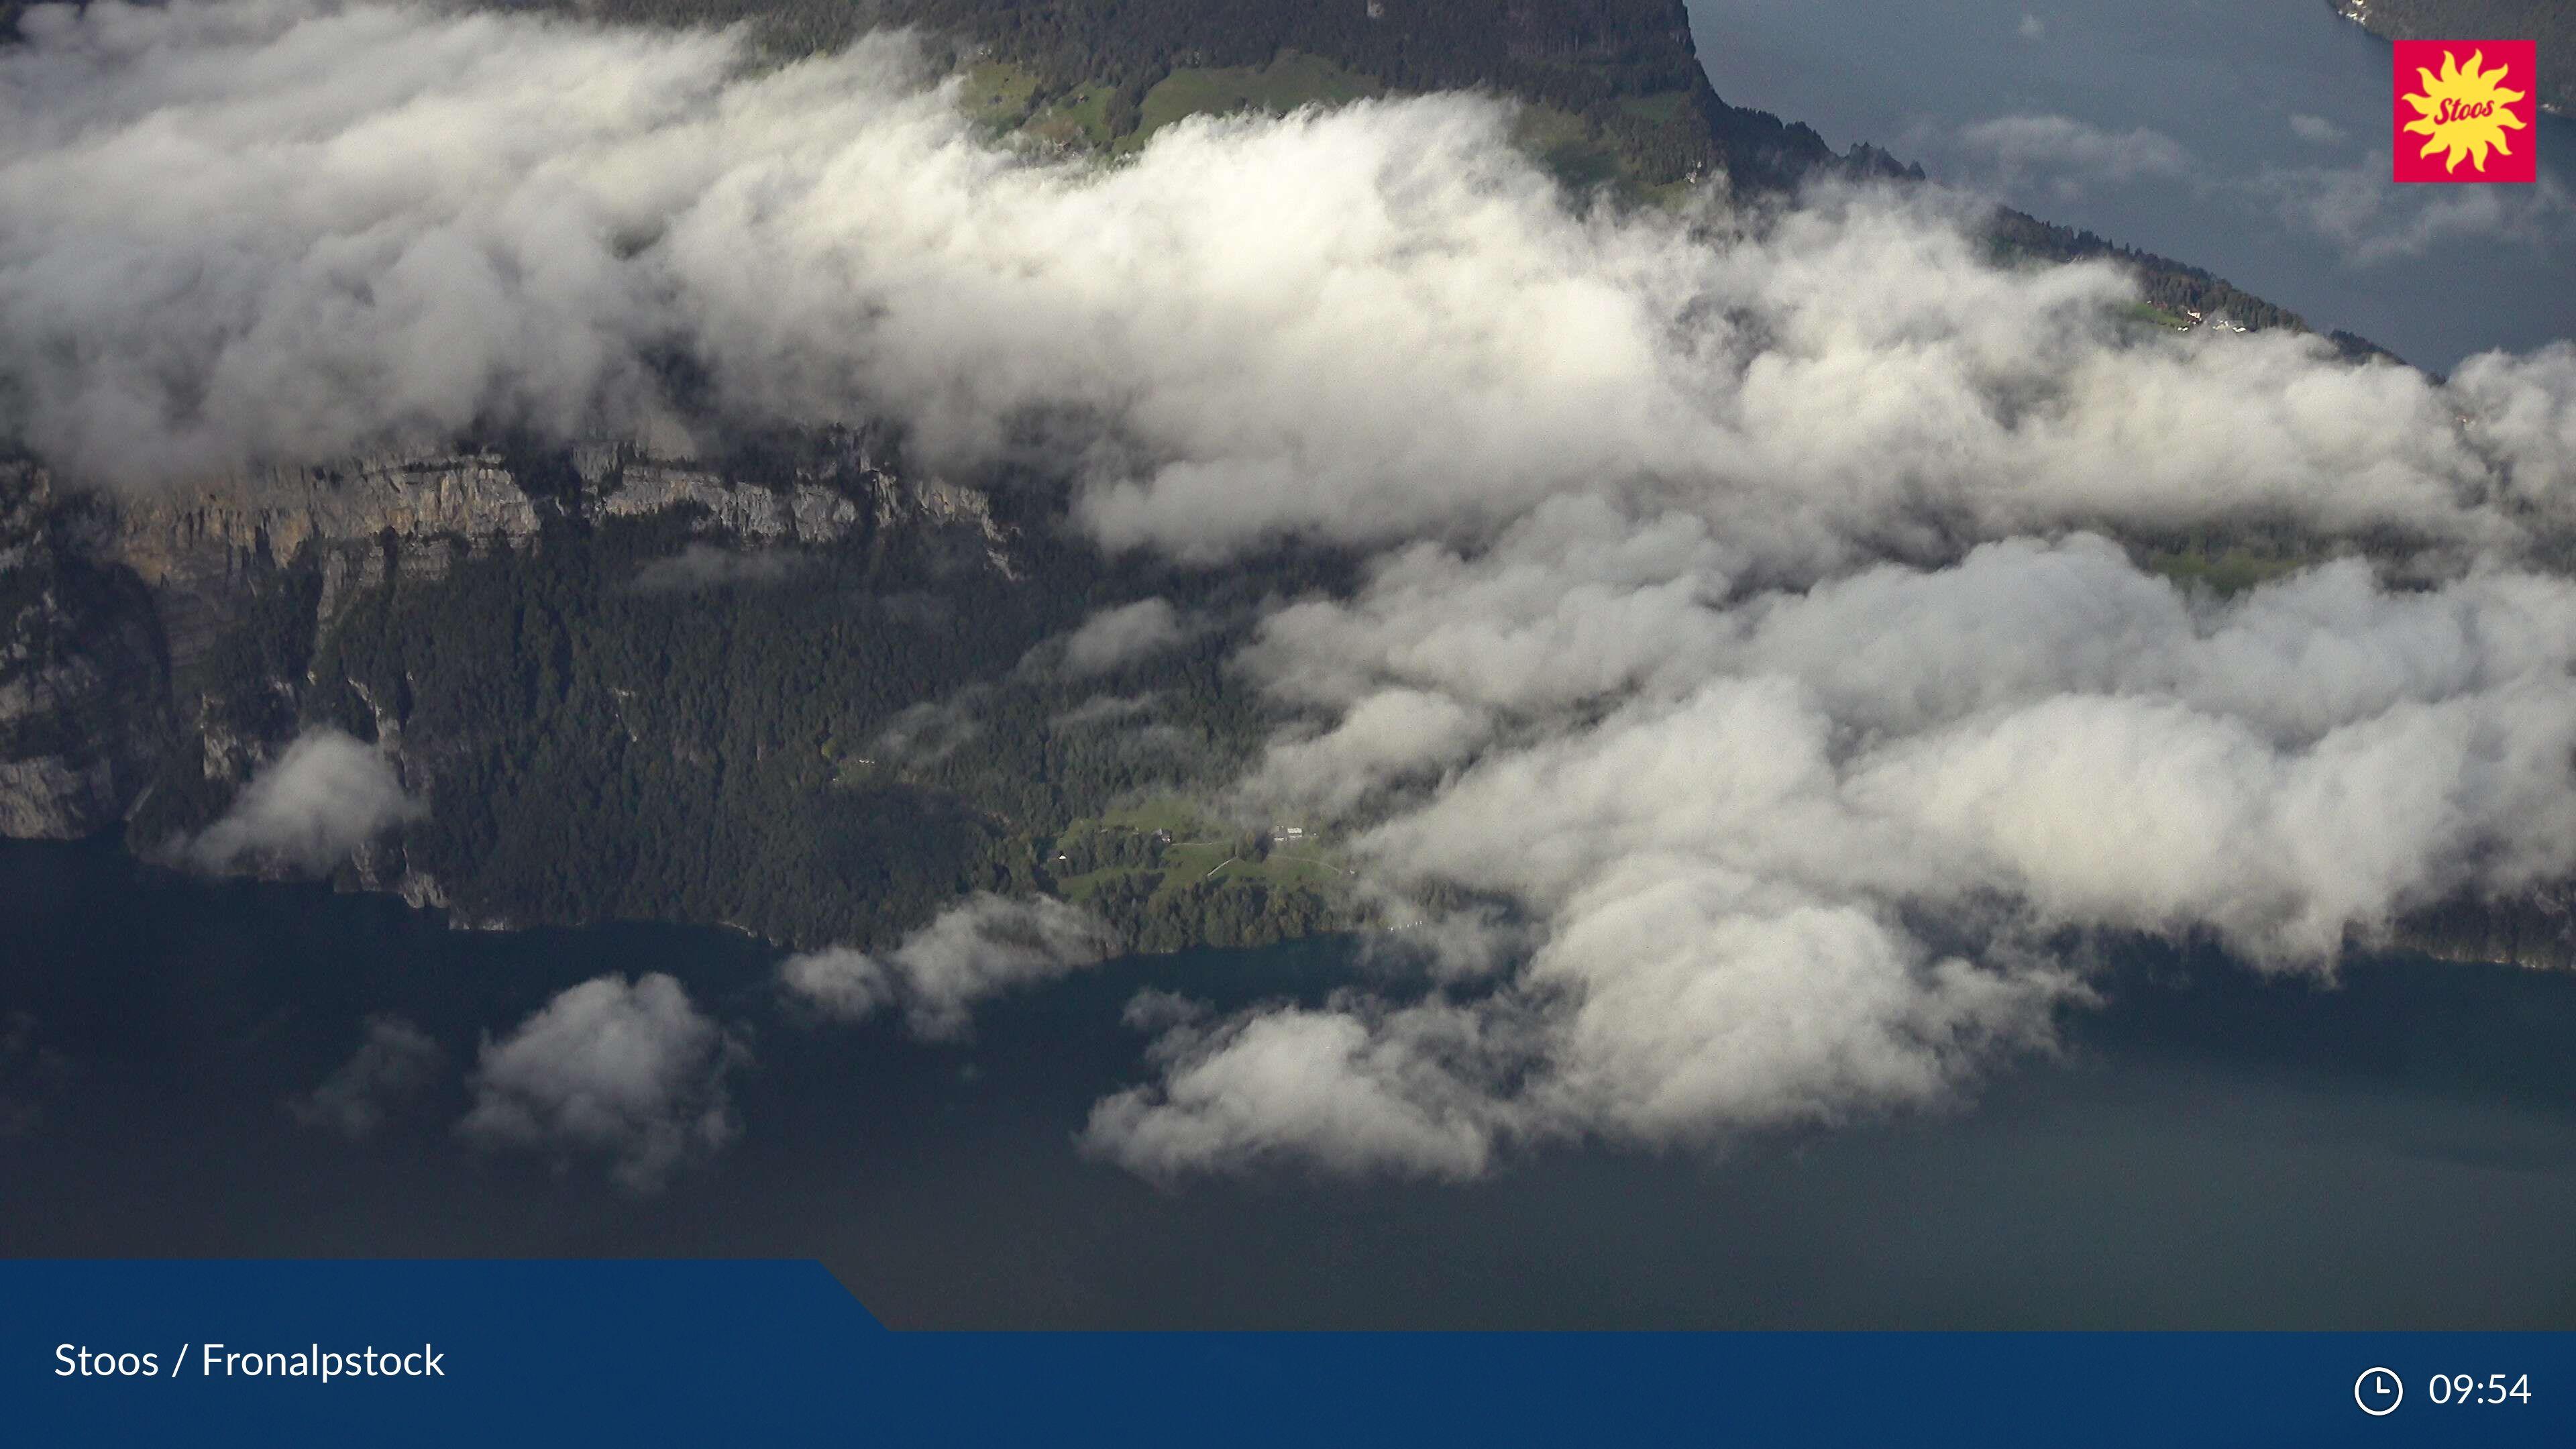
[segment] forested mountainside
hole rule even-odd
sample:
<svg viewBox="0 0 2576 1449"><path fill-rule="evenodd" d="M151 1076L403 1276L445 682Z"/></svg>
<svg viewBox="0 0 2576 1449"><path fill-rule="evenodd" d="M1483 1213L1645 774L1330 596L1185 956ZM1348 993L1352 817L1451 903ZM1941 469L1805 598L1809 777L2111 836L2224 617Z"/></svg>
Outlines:
<svg viewBox="0 0 2576 1449"><path fill-rule="evenodd" d="M1726 44L1725 36L1695 37L1681 0L1580 0L1546 5L1320 0L1169 0L1133 6L1110 0L887 0L907 23L972 41L1042 74L1049 88L1111 87L1104 109L1112 134L1169 120L1202 92L1190 79L1211 65L1259 69L1284 52L1317 55L1395 91L1483 86L1540 104L1531 146L1571 183L1620 182L1649 191L1723 169L1737 187L1757 192L1795 186L1823 175L1922 179L1923 170L1865 141L1838 155L1806 124L1723 101L1708 81L1697 46ZM1993 235L2005 253L2051 262L2107 257L2137 273L2147 302L2170 318L2223 316L2250 329L2308 329L2304 319L2199 267L1999 207ZM736 5L767 12L767 0L633 0L648 6ZM2329 332L2349 356L2389 355L2359 337ZM1232 91L1205 92L1213 105L1229 103ZM1159 88L1169 99L1161 108L1146 104Z"/></svg>
<svg viewBox="0 0 2576 1449"><path fill-rule="evenodd" d="M1349 588L1357 559L1309 548L1197 571L1139 554L1106 558L1063 528L1060 487L957 487L906 471L896 440L863 428L735 442L683 459L614 440L565 450L510 437L310 469L234 469L175 491L122 499L60 487L38 458L0 464L0 829L15 836L124 832L146 854L203 829L302 731L332 725L379 745L430 811L359 854L341 881L447 907L467 923L518 924L636 917L729 923L783 943L885 943L964 890L1051 890L1088 903L1138 946L1257 943L1357 919L1333 845L1282 822L1219 818L1208 803L1281 722L1227 672L1264 600ZM1559 170L1651 190L1712 163L1769 186L1835 168L1887 174L1894 164L1866 149L1838 158L1808 129L1723 105L1708 88L1679 5L1620 0L1542 6L1238 5L1232 0L1010 7L977 0L893 0L874 11L754 3L817 44L872 18L965 27L998 121L1108 147L1197 107L1293 104L1306 91L1497 84L1535 96L1554 129L1533 139ZM2157 304L2291 326L2296 321L2204 273L2008 213L1997 243L2017 255L2127 257ZM1103 611L1154 598L1168 603L1154 648L1092 666L1066 657L1066 635ZM2184 539L2162 565L2223 588L2227 570L2278 571L2278 547ZM2558 927L2452 915L2443 940L2501 942L2520 959L2565 949ZM609 0L627 18L708 19L739 11ZM1488 27L1444 48L1467 13Z"/></svg>
<svg viewBox="0 0 2576 1449"><path fill-rule="evenodd" d="M1999 208L1992 224L1999 248L2009 255L2061 262L2107 258L2124 264L2136 275L2144 302L2167 317L2225 317L2251 330L2282 328L2298 331L2312 330L2300 315L2238 288L2206 270L2108 240L2095 233L2045 222L2010 208ZM2343 329L2331 329L2325 334L2343 355L2359 361L2373 357L2402 361L2367 339Z"/></svg>
<svg viewBox="0 0 2576 1449"><path fill-rule="evenodd" d="M1112 560L1064 531L1038 488L984 494L905 478L843 433L811 440L784 474L676 464L610 445L553 455L468 452L233 479L146 505L62 492L29 460L0 466L0 831L67 837L121 829L139 854L163 856L210 823L302 732L332 726L379 747L429 811L360 851L337 875L343 887L393 891L481 927L635 918L725 923L785 944L889 943L965 891L1048 892L1084 903L1134 949L1263 944L1367 919L1332 840L1291 823L1227 818L1209 802L1252 761L1281 718L1228 673L1261 608L1284 596L1351 589L1359 559L1307 546L1200 570L1139 553ZM2503 908L2460 903L2407 924L2398 941L2440 954L2558 966L2576 959L2576 931L2555 897ZM1145 646L1082 653L1070 635L1143 600Z"/></svg>
<svg viewBox="0 0 2576 1449"><path fill-rule="evenodd" d="M1726 44L1725 37L1695 37L1682 0L1005 0L544 0L580 14L663 24L752 22L786 54L837 45L869 26L903 24L956 45L960 62L983 61L980 93L997 119L1056 139L1113 150L1136 144L1158 126L1197 111L1290 106L1367 94L1484 88L1532 102L1524 142L1570 184L1606 183L1645 196L1723 170L1737 187L1755 192L1789 188L1822 175L1921 179L1922 171L1863 141L1838 154L1808 125L1723 101L1708 81L1697 46ZM2009 254L2054 262L2096 257L2114 259L2138 273L2148 302L2170 320L2220 315L2250 329L2307 327L2300 317L2194 266L2003 208L1996 215L1995 242ZM2349 355L2387 355L2364 340L2337 332L2333 338Z"/></svg>
<svg viewBox="0 0 2576 1449"><path fill-rule="evenodd" d="M2576 7L2563 0L2326 0L2334 10L2386 39L2531 39L2537 43L2540 105L2560 114L2576 113Z"/></svg>
<svg viewBox="0 0 2576 1449"><path fill-rule="evenodd" d="M1920 178L1922 171L1865 142L1836 154L1810 126L1723 101L1699 64L1697 39L1680 0L968 0L532 0L589 18L659 24L751 24L779 54L839 46L866 29L901 24L957 46L958 61L983 61L980 92L997 119L1061 140L1110 148L1135 144L1159 125L1197 111L1297 105L1391 91L1486 88L1534 103L1524 140L1566 180L1652 194L1722 169L1738 187L1759 191L1792 187L1820 174ZM1996 244L2010 253L2047 261L2110 257L2138 273L2147 301L2168 319L2221 315L2251 329L2307 327L2303 319L2198 267L2004 208L1996 213ZM2370 0L2329 0L2369 23L2386 14L2484 7L2515 13L2525 35L2543 29L2543 78L2576 70L2549 57L2576 46L2576 23L2541 0ZM0 44L15 37L24 0L0 0ZM2350 356L2387 355L2363 339L2336 330L2330 335Z"/></svg>
<svg viewBox="0 0 2576 1449"><path fill-rule="evenodd" d="M1312 844L1274 858L1269 834L1202 817L1181 800L1240 772L1266 724L1221 677L1266 592L1345 584L1340 560L1282 555L1253 568L1189 571L1141 558L1114 564L1037 518L1010 519L978 493L899 478L843 438L819 441L790 477L764 482L606 447L532 460L483 451L228 480L167 501L117 503L54 491L44 469L22 460L0 471L0 598L10 630L0 665L0 827L15 835L73 836L124 826L130 846L152 856L204 829L301 731L333 725L382 748L429 814L360 853L341 881L448 907L464 922L501 925L625 918L729 923L782 942L887 941L967 890L1059 890L1087 901L1138 944L1262 943L1346 920L1345 893ZM1150 595L1173 606L1151 649L1068 661L1059 637L1105 606Z"/></svg>
<svg viewBox="0 0 2576 1449"><path fill-rule="evenodd" d="M1674 182L1722 164L1748 185L1783 185L1830 166L1896 169L1874 150L1838 158L1812 129L1722 103L1699 64L1682 0L1168 0L882 0L862 5L808 0L584 0L582 13L665 22L753 19L790 51L834 45L869 25L904 24L953 40L970 53L1027 71L1039 101L1091 107L1103 142L1129 137L1149 124L1149 100L1159 86L1182 89L1211 72L1266 69L1284 51L1317 58L1365 88L1404 91L1485 88L1557 109L1587 128L1648 186ZM1282 93L1280 102L1332 98Z"/></svg>

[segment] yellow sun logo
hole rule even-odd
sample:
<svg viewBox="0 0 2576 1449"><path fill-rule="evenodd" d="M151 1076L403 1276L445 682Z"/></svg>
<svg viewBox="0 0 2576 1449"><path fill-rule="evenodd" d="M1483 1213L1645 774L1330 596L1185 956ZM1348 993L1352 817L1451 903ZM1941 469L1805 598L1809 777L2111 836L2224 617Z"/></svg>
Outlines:
<svg viewBox="0 0 2576 1449"><path fill-rule="evenodd" d="M2506 108L2526 95L2501 85L2510 68L2501 64L2492 71L2482 71L2483 51L2474 51L2464 67L2446 50L2438 78L2429 68L2417 67L2424 90L2401 98L2417 112L2419 118L2403 126L2403 131L2429 137L2418 154L2425 158L2447 150L2446 170L2456 170L2463 158L2470 158L2478 171L2485 172L2490 149L2502 157L2515 154L2505 132L2527 129L2525 122Z"/></svg>

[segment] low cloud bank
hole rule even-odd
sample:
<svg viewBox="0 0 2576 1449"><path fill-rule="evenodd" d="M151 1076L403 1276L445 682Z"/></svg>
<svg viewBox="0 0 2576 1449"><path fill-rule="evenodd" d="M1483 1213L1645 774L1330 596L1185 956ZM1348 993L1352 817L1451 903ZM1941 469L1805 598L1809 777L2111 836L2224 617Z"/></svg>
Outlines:
<svg viewBox="0 0 2576 1449"><path fill-rule="evenodd" d="M2396 187L2389 184L2390 156L2384 147L2370 151L2355 166L2267 168L2245 185L2251 199L2272 209L2284 222L2335 243L2348 265L2362 269L2404 258L2415 258L2463 241L2504 240L2543 249L2559 245L2576 216L2576 202L2553 175L2532 186Z"/></svg>
<svg viewBox="0 0 2576 1449"><path fill-rule="evenodd" d="M355 1054L312 1092L290 1099L287 1110L300 1123L333 1131L353 1142L371 1137L400 1109L433 1085L446 1070L446 1056L435 1040L414 1024L394 1014L377 1014L366 1019L366 1038Z"/></svg>
<svg viewBox="0 0 2576 1449"><path fill-rule="evenodd" d="M638 571L631 586L640 593L683 593L736 586L775 583L792 575L802 562L795 553L729 549L693 542L674 555L651 561Z"/></svg>
<svg viewBox="0 0 2576 1449"><path fill-rule="evenodd" d="M730 1074L750 1059L743 1040L699 1011L676 979L656 972L631 980L614 974L595 978L560 993L502 1040L484 1042L471 1082L475 1105L457 1127L463 1138L481 1148L605 1156L618 1183L635 1191L657 1191L678 1169L714 1156L739 1130L727 1085Z"/></svg>
<svg viewBox="0 0 2576 1449"><path fill-rule="evenodd" d="M1467 1178L1547 1142L1692 1143L1945 1101L2014 1053L2044 1049L2086 983L2063 938L2101 929L2220 940L2264 970L2318 971L2416 905L2519 890L2576 869L2576 588L2543 570L2576 523L2576 349L2471 358L2447 384L2283 333L2174 335L2121 320L2134 286L2112 266L1997 267L1975 233L1979 202L1936 190L1820 190L1792 203L1625 213L1570 202L1508 142L1509 111L1486 98L1437 96L1172 127L1115 167L988 145L898 41L768 69L728 37L249 0L228 6L36 8L0 74L0 396L10 427L71 474L144 489L247 458L299 459L495 419L555 433L675 424L647 356L686 355L718 406L755 418L896 422L916 464L962 476L1034 463L1072 474L1074 522L1102 547L1217 561L1294 534L1370 555L1354 594L1284 601L1235 663L1290 718L1241 786L1268 806L1333 824L1388 899L1476 902L1396 932L1427 964L1323 1003L1231 1014L1149 1002L1150 1071L1093 1113L1089 1149L1157 1176L1284 1162ZM640 1186L723 1144L736 1044L664 977L578 986L481 1055L472 1139L609 1155ZM831 1016L899 1009L923 1036L962 1032L975 1002L1092 961L1106 945L1071 907L978 897L888 953L814 952L782 966L783 988ZM410 808L363 746L325 741L291 752L196 849L214 859L266 847L325 862ZM1984 134L1999 160L2163 176L2188 163L2165 139L2021 117ZM2128 551L2211 542L2276 552L2288 576L2225 601L2142 572ZM1060 646L1072 672L1111 671L1188 628L1151 600L1094 618ZM906 712L878 744L891 757L934 759L973 728L965 693ZM2281 194L2368 246L2397 223L2354 211L2329 178ZM2423 214L2423 244L2490 218Z"/></svg>
<svg viewBox="0 0 2576 1449"><path fill-rule="evenodd" d="M955 1039L969 1031L973 1006L994 995L1051 980L1101 960L1113 944L1104 925L1078 908L1050 898L1019 900L981 892L950 908L881 958L843 946L792 956L779 966L779 982L790 997L835 1020L856 1022L889 1007L901 1007L909 1030L926 1039Z"/></svg>
<svg viewBox="0 0 2576 1449"><path fill-rule="evenodd" d="M1964 540L2085 523L2164 528L2247 518L2477 544L2514 536L2488 505L2563 506L2516 489L2528 457L2461 431L2457 397L2411 371L2341 367L2319 343L2292 337L2138 336L2115 317L2131 286L2112 266L1997 270L1966 230L1980 203L1927 188L1814 195L1804 207L1618 215L1573 207L1508 141L1509 111L1481 98L1436 96L1169 127L1127 165L1037 159L985 143L899 40L866 39L844 54L760 69L733 38L507 17L247 0L30 11L30 43L0 57L0 387L14 429L68 472L145 487L249 459L319 459L369 444L500 421L559 433L671 423L650 356L687 355L715 405L760 418L896 420L926 467L1069 460L1083 480L1082 521L1103 543L1209 558L1289 532L1375 544L1484 535L1569 494L1702 517L1749 563L1808 578L1892 552L1946 557ZM2098 138L2020 118L2003 140L2154 157L2152 138Z"/></svg>
<svg viewBox="0 0 2576 1449"><path fill-rule="evenodd" d="M2064 115L2024 113L1998 117L1970 125L1961 132L1961 141L1974 150L1989 156L2009 175L2036 168L2063 169L2114 181L2126 181L2142 177L2187 178L2194 166L2189 152L2169 136L2146 127L2116 133Z"/></svg>
<svg viewBox="0 0 2576 1449"><path fill-rule="evenodd" d="M204 870L223 871L247 864L274 863L309 874L326 873L358 847L389 827L427 817L427 804L406 793L391 763L377 750L334 728L306 730L243 788L225 815L182 847L181 855Z"/></svg>
<svg viewBox="0 0 2576 1449"><path fill-rule="evenodd" d="M1061 642L1063 671L1076 678L1107 673L1177 646L1189 637L1193 627L1168 600L1152 598L1095 612Z"/></svg>
<svg viewBox="0 0 2576 1449"><path fill-rule="evenodd" d="M2110 930L2219 940L2262 970L2326 972L2346 947L2376 943L2403 912L2463 895L2510 894L2576 871L2576 584L2483 568L2428 591L2389 591L2359 561L2332 563L2222 603L2136 571L2118 548L2093 537L1988 544L1947 570L1880 566L1801 591L1728 594L1699 535L1568 505L1542 511L1490 552L1419 550L1388 560L1359 597L1276 614L1250 658L1271 688L1340 722L1274 751L1253 784L1359 829L1350 850L1380 884L1513 901L1540 929L1498 982L1350 995L1324 1008L1268 1008L1162 1028L1156 1079L1100 1104L1085 1135L1091 1150L1157 1176L1297 1158L1340 1169L1472 1176L1515 1147L1594 1137L1660 1147L1939 1102L2014 1052L2048 1048L2062 1009L2089 996L2065 934Z"/></svg>

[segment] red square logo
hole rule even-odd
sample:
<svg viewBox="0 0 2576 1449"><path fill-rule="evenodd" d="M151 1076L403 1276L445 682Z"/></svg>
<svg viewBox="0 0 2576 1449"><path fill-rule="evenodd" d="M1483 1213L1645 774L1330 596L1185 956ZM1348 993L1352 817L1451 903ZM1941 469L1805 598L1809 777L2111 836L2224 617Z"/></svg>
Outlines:
<svg viewBox="0 0 2576 1449"><path fill-rule="evenodd" d="M2536 42L2529 40L2443 41L2401 40L2394 42L2394 180L2398 182L2536 182Z"/></svg>

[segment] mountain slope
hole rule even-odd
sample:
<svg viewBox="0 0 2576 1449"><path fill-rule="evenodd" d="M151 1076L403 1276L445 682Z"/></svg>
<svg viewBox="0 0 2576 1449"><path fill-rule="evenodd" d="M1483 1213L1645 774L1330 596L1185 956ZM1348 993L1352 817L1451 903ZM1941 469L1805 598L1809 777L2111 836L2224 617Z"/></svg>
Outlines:
<svg viewBox="0 0 2576 1449"><path fill-rule="evenodd" d="M1646 194L1722 169L1739 190L1784 191L1823 175L1921 179L1923 172L1864 142L1838 154L1809 126L1721 99L1700 63L1696 38L1682 0L876 0L861 7L815 0L560 0L588 15L651 23L753 23L785 54L830 47L873 25L904 24L954 43L961 61L1001 62L1019 71L1007 120L1059 114L1073 123L1065 133L1112 148L1171 115L1148 106L1158 87L1222 97L1224 89L1172 85L1213 72L1262 70L1289 56L1317 57L1365 91L1495 90L1541 108L1527 143L1569 181L1619 180ZM2198 267L1999 207L1994 240L2007 254L2051 262L2104 258L2138 274L2149 302L2166 313L2223 316L2248 328L2310 330L2307 321ZM2364 340L2337 332L2335 342L2353 357L2388 355Z"/></svg>
<svg viewBox="0 0 2576 1449"><path fill-rule="evenodd" d="M1066 546L1060 519L1008 516L1045 493L972 495L909 476L851 434L725 457L651 457L633 449L471 447L306 470L237 470L161 500L75 508L31 468L18 471L27 548L0 563L32 682L0 726L0 788L24 799L11 833L92 833L124 820L145 851L204 829L299 730L330 725L379 744L436 809L350 879L453 905L465 920L520 923L647 915L732 923L782 941L885 940L962 890L1064 884L1143 941L1246 940L1308 928L1326 913L1285 879L1235 882L1233 838L1134 815L1139 799L1236 778L1275 725L1226 673L1263 601L1348 585L1352 558L1298 553L1198 571ZM1480 65L1530 86L1567 125L1595 125L1641 182L1712 163L1771 187L1839 169L1887 173L1874 151L1836 157L1807 129L1722 104L1699 71L1678 8L1642 2L1416 10L1390 0L1375 22L1304 4L1256 14L1224 0L1167 1L1180 29L1155 40L1125 8L892 0L892 18L1019 16L980 62L1034 79L1015 101L1025 118L1083 91L1108 140L1169 117L1175 80L1215 105L1265 101L1247 83L1416 87L1478 83ZM1159 599L1197 621L1165 652L1114 673L1049 671L1043 650L1095 613ZM2269 321L2217 279L2008 213L1999 244L2024 256L2119 255L2217 309ZM1467 52L1444 49L1457 13L1491 23ZM116 718L138 732L113 748L70 749ZM1170 829L1185 869L1137 839ZM1129 94L1133 112L1112 116L1101 85Z"/></svg>
<svg viewBox="0 0 2576 1449"><path fill-rule="evenodd" d="M664 23L753 22L783 51L795 53L833 46L874 25L906 25L955 41L970 54L1007 61L1035 74L1041 100L1097 91L1106 139L1124 138L1138 129L1145 95L1174 73L1267 65L1284 51L1312 55L1391 90L1489 89L1563 110L1603 133L1652 185L1723 165L1744 185L1787 185L1825 168L1898 169L1869 147L1838 157L1812 129L1720 101L1700 67L1682 0L1106 0L882 0L858 6L802 0L579 0L579 13L620 20Z"/></svg>

